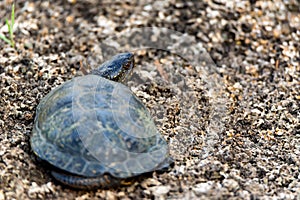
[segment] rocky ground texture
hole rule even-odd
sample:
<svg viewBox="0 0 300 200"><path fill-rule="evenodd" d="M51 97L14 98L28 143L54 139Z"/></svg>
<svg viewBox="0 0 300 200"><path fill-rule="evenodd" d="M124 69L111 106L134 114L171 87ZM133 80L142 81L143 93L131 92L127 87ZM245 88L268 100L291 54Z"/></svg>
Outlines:
<svg viewBox="0 0 300 200"><path fill-rule="evenodd" d="M104 0L32 1L17 0L16 4L14 33L15 48L10 47L6 42L0 40L0 200L7 199L189 199L294 199L300 198L300 42L300 2L296 0L253 1L242 1L209 0L201 1L185 1L175 0L153 1L148 0L130 1L123 0L113 1ZM49 170L38 161L31 150L29 142L35 114L35 109L41 99L52 89L75 76L80 75L108 59L99 46L106 39L133 29L145 27L160 27L183 33L191 37L207 51L214 63L214 69L207 77L186 59L162 49L135 49L137 67L132 79L127 83L151 111L158 128L170 145L170 151L176 165L167 173L155 173L128 186L106 190L100 189L92 191L73 190L58 183L50 176ZM4 18L10 18L11 0L0 1L0 33L8 35ZM174 40L174 45L182 52L189 51L189 45L182 45L182 41ZM149 39L164 43L165 39L158 32ZM117 50L122 51L123 45L115 44ZM218 84L207 83L216 79ZM211 123L218 120L218 125ZM181 81L175 82L177 76ZM214 130L215 135L209 134Z"/></svg>

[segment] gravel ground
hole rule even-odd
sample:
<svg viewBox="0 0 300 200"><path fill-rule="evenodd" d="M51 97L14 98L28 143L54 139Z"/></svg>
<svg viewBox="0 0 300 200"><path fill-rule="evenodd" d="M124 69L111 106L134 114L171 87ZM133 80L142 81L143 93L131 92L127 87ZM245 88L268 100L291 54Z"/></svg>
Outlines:
<svg viewBox="0 0 300 200"><path fill-rule="evenodd" d="M300 199L300 63L300 2L296 0L285 1L281 0L267 1L225 1L221 0L193 1L166 0L162 1L96 1L92 0L44 1L28 1L18 0L16 4L15 49L0 40L0 168L0 199L139 199L143 198L160 199ZM139 49L135 51L137 69L128 84L140 99L148 106L159 129L170 145L171 154L175 160L175 166L166 173L154 173L137 181L130 186L106 190L84 191L72 189L59 184L49 175L49 170L35 158L29 144L29 140L35 114L35 109L40 100L52 89L75 76L83 75L84 71L95 67L108 58L100 46L106 39L140 27L161 27L187 34L206 49L215 65L207 68L203 66L202 71L190 64L188 59L166 51L154 49ZM0 1L0 33L7 34L4 18L9 18L11 0ZM191 50L179 40L174 40L174 44L182 52ZM153 31L157 34L149 39L163 44L165 40L160 33ZM114 46L121 52L126 44ZM205 68L210 73L202 75ZM130 41L140 41L133 37ZM200 54L197 50L194 56ZM174 82L179 77L181 81Z"/></svg>

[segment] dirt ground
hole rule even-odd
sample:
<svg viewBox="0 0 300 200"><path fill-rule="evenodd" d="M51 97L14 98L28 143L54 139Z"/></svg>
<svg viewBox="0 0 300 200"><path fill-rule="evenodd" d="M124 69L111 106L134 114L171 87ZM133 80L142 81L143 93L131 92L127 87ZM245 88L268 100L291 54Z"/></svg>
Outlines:
<svg viewBox="0 0 300 200"><path fill-rule="evenodd" d="M16 0L14 35L16 47L12 48L5 41L0 42L0 199L111 199L300 199L300 24L300 2L296 0L286 1L282 0L266 1L225 1L221 0L187 1L172 0L158 1L143 0L135 1L82 0L34 1ZM165 173L154 173L138 180L129 186L106 190L100 189L92 191L76 190L60 184L51 177L49 169L37 160L32 151L29 142L34 120L36 107L42 98L52 89L75 76L79 76L108 59L109 48L102 49L100 44L109 38L118 36L109 43L118 51L123 51L127 44L137 42L136 47L148 37L137 34L146 27L159 27L150 34L149 41L157 47L135 49L136 68L132 78L127 84L149 109L161 133L169 143L171 156L175 159L175 166ZM165 48L175 45L177 52L188 52L193 48L182 34L195 40L194 44L201 44L212 60L213 66L201 63L201 70L190 62L202 53L195 50L191 57L187 57L170 52ZM11 0L0 1L0 33L8 35L4 18L10 18ZM123 42L117 40L128 31L132 34ZM160 28L176 31L176 33L162 35ZM168 39L173 44L167 44Z"/></svg>

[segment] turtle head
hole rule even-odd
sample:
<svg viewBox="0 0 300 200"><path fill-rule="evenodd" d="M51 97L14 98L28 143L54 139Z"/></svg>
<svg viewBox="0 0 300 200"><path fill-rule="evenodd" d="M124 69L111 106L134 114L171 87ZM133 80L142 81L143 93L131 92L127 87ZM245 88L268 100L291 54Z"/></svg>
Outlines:
<svg viewBox="0 0 300 200"><path fill-rule="evenodd" d="M103 77L107 79L119 82L123 82L125 79L129 77L133 69L134 65L134 56L132 53L126 52L128 53L124 53L118 54L113 57L109 60L105 62L99 67L91 71L91 74L98 75Z"/></svg>

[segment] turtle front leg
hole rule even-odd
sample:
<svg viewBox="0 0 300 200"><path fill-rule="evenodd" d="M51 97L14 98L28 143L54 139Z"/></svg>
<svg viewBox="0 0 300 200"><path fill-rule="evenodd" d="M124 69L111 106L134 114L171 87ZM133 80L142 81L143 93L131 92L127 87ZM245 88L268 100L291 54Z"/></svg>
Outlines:
<svg viewBox="0 0 300 200"><path fill-rule="evenodd" d="M57 180L62 183L73 188L84 189L85 189L106 188L120 185L122 181L107 174L103 174L102 176L94 177L86 177L75 175L62 173L55 171L51 171L52 176Z"/></svg>

